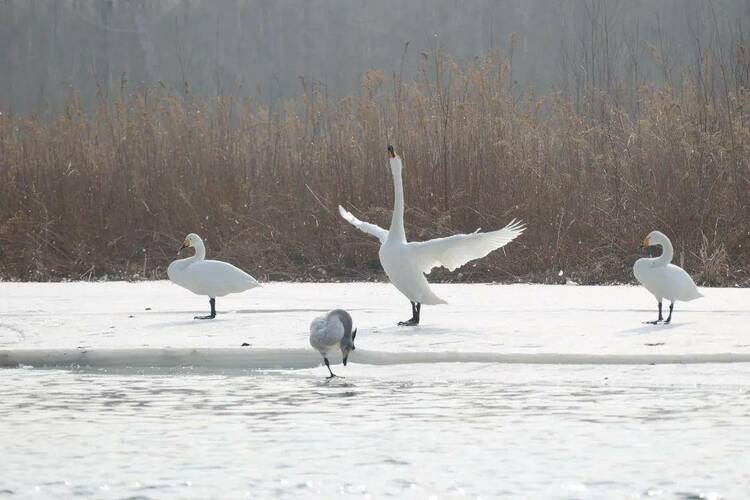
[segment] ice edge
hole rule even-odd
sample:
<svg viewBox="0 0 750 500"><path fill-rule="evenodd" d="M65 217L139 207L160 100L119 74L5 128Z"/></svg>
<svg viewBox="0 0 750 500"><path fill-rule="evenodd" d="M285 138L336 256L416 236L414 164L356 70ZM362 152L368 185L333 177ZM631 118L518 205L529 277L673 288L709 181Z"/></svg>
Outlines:
<svg viewBox="0 0 750 500"><path fill-rule="evenodd" d="M323 361L316 352L304 349L242 348L121 348L117 349L0 349L0 368L15 368L21 366L44 367L183 367L187 366L198 367L236 369L301 369L319 366ZM359 349L350 355L350 362L372 365L387 365L433 363L551 364L564 365L618 365L673 364L738 363L750 362L750 353L647 354L585 354L563 353L514 353L445 351L433 352L398 352L370 351ZM340 358L330 360L339 364Z"/></svg>

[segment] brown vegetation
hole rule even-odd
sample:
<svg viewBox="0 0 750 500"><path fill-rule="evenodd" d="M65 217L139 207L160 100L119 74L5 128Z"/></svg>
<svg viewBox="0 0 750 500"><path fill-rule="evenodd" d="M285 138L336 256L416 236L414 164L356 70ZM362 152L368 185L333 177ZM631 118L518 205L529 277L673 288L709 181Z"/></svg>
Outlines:
<svg viewBox="0 0 750 500"><path fill-rule="evenodd" d="M438 280L559 282L559 272L584 284L631 280L640 240L652 229L661 229L673 239L677 260L703 284L750 284L750 93L742 87L719 89L711 96L685 76L678 93L667 87L641 86L636 111L618 104L615 95L589 86L576 104L556 92L545 96L510 95L507 61L491 55L461 67L437 53L426 55L421 76L412 82L376 71L364 75L360 95L333 99L315 85L304 82L300 99L270 109L257 102L224 97L207 100L161 88L145 88L132 95L123 90L112 104L103 98L96 110L84 111L73 94L64 112L51 119L0 116L0 273L4 279L36 280L97 277L162 278L184 234L194 231L205 238L209 256L235 263L260 279L368 279L380 276L376 241L340 220L335 206L342 204L359 217L388 227L393 190L384 146L392 141L404 157L408 238L416 240L476 229L494 230L516 217L528 222L528 232L505 248L454 273L436 272Z"/></svg>

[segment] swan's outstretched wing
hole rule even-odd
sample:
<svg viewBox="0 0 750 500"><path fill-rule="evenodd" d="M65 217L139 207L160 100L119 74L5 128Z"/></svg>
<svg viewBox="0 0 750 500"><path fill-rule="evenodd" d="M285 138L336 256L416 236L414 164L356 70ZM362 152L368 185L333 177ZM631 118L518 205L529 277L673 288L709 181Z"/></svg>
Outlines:
<svg viewBox="0 0 750 500"><path fill-rule="evenodd" d="M374 224L364 222L358 219L339 205L339 211L341 216L347 221L355 227L360 230L376 237L383 243L385 242L388 236L388 231Z"/></svg>
<svg viewBox="0 0 750 500"><path fill-rule="evenodd" d="M469 234L460 234L444 238L440 238L422 242L413 242L408 244L416 262L422 272L429 273L433 268L443 266L452 271L468 262L485 256L494 250L502 247L520 235L525 230L524 223L514 220L505 227L499 230L485 233L476 232Z"/></svg>

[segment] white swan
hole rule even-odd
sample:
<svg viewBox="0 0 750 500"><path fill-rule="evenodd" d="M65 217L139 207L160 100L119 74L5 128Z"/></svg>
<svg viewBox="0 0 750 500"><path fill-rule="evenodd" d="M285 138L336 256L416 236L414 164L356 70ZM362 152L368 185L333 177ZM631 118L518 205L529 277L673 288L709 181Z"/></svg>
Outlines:
<svg viewBox="0 0 750 500"><path fill-rule="evenodd" d="M340 309L329 311L326 316L322 316L314 319L310 326L310 336L309 340L312 347L319 351L322 356L330 374L329 378L336 377L331 370L329 361L327 357L330 351L338 347L342 353L342 360L345 367L349 354L355 347L353 342L356 337L357 329L352 330L352 319L349 313Z"/></svg>
<svg viewBox="0 0 750 500"><path fill-rule="evenodd" d="M214 260L205 260L206 251L203 241L198 235L192 233L187 235L182 245L178 251L178 255L185 248L191 247L195 248L195 254L191 257L174 261L168 266L167 273L170 280L174 283L196 294L209 296L211 311L209 316L196 316L195 319L212 319L216 316L215 303L215 298L233 293L237 293L261 286L253 277L236 267L228 263Z"/></svg>
<svg viewBox="0 0 750 500"><path fill-rule="evenodd" d="M425 276L434 268L443 266L452 271L472 260L484 257L492 251L505 245L521 234L525 228L522 223L513 221L502 229L486 233L457 234L453 236L421 242L406 242L404 225L404 198L402 178L402 161L395 153L392 146L388 146L390 167L394 184L394 207L390 230L386 230L376 225L361 221L339 205L340 214L343 218L360 230L378 238L381 243L379 254L381 264L392 284L412 302L412 319L398 324L409 326L419 324L422 304L432 305L446 303L433 293Z"/></svg>
<svg viewBox="0 0 750 500"><path fill-rule="evenodd" d="M656 324L662 321L666 324L670 324L675 301L690 301L702 297L693 280L682 268L671 264L674 252L671 242L667 236L658 231L653 231L641 242L644 250L648 247L654 245L662 247L662 253L659 257L638 259L633 266L633 271L636 278L646 289L654 295L658 302L659 315L657 320L646 322L652 324ZM662 311L662 301L665 298L670 300L669 314L666 320L663 320Z"/></svg>

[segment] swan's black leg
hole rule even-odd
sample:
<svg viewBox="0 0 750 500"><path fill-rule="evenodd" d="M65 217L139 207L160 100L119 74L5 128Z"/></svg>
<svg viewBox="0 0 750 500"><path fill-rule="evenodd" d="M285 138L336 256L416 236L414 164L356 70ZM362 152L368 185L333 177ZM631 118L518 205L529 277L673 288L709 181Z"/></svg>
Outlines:
<svg viewBox="0 0 750 500"><path fill-rule="evenodd" d="M663 321L662 308L662 302L660 301L659 300L658 307L659 312L658 319L654 321L648 321L645 323L655 325ZM670 318L671 316L671 306L670 308Z"/></svg>
<svg viewBox="0 0 750 500"><path fill-rule="evenodd" d="M670 305L669 310L669 314L667 318L664 322L664 324L668 324L672 321L671 320L674 304L674 302L671 302Z"/></svg>
<svg viewBox="0 0 750 500"><path fill-rule="evenodd" d="M421 303L411 302L412 310L412 318L407 321L398 322L398 326L414 326L419 324L420 319Z"/></svg>
<svg viewBox="0 0 750 500"><path fill-rule="evenodd" d="M215 318L216 314L215 305L215 300L214 298L210 298L210 303L211 311L210 315L204 316L195 316L194 319L211 319Z"/></svg>
<svg viewBox="0 0 750 500"><path fill-rule="evenodd" d="M331 370L329 361L326 356L325 358L324 356L324 361L329 371L330 374L331 375L326 378L328 379L332 379L330 378L338 377L337 375L333 374L332 370Z"/></svg>

